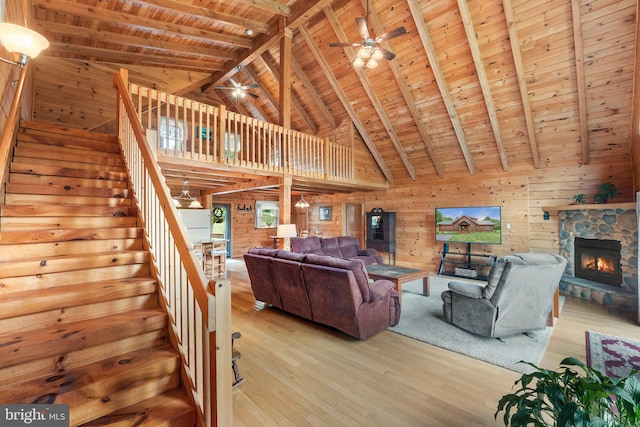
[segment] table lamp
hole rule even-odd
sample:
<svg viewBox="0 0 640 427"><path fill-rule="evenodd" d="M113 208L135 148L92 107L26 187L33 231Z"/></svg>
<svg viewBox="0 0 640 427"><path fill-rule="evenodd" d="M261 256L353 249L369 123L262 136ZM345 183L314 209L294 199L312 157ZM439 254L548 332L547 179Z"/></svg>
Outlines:
<svg viewBox="0 0 640 427"><path fill-rule="evenodd" d="M284 250L290 250L290 237L297 237L296 224L278 224L276 232L276 237L280 239L280 238L284 238Z"/></svg>

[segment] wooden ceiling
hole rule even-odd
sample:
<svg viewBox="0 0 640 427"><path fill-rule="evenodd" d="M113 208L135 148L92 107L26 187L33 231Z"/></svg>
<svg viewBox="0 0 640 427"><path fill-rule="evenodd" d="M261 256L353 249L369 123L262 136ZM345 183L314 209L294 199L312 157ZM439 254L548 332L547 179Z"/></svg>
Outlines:
<svg viewBox="0 0 640 427"><path fill-rule="evenodd" d="M48 38L52 45L36 61L36 120L79 126L91 129L113 129L113 108L109 81L96 84L95 76L122 67L131 70L132 81L214 104L225 103L227 108L278 124L279 118L280 39L290 31L292 38L291 89L291 128L312 134L335 135L338 128L352 123L389 182L419 181L422 177L444 178L463 171L471 175L499 171L513 171L603 161L629 155L638 7L636 0L369 0L277 0L33 0L33 27ZM392 61L382 60L374 70L358 71L352 66L354 48L329 47L329 43L362 40L354 18L364 17L368 8L368 28L373 37L402 26L408 33L382 44L397 56ZM257 99L246 97L237 103L229 97L230 92L213 87L228 84L229 77L243 84L258 84Z"/></svg>

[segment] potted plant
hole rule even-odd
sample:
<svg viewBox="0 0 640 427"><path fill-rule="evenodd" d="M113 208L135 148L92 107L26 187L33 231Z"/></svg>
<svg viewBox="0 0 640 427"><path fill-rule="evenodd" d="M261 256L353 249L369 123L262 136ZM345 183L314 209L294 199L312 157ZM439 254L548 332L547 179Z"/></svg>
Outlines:
<svg viewBox="0 0 640 427"><path fill-rule="evenodd" d="M594 198L596 203L607 203L608 200L618 194L618 189L614 184L609 182L610 183L602 183L597 186L597 192Z"/></svg>
<svg viewBox="0 0 640 427"><path fill-rule="evenodd" d="M520 387L513 393L503 396L499 402L495 417L504 410L503 419L505 426L585 426L638 426L640 422L640 382L634 370L625 378L611 378L575 358L570 357L561 361L561 370L557 371L540 368L524 361L536 370L532 373L523 375L514 385ZM582 373L573 367L581 369Z"/></svg>
<svg viewBox="0 0 640 427"><path fill-rule="evenodd" d="M575 204L585 204L586 202L586 198L585 194L584 194L580 193L582 194L577 194L573 196L574 205Z"/></svg>

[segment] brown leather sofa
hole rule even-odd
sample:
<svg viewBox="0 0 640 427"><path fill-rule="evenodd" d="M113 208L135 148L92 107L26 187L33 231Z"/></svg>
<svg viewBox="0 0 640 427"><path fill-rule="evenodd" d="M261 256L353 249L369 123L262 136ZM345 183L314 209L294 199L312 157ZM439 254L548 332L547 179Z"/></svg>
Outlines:
<svg viewBox="0 0 640 427"><path fill-rule="evenodd" d="M288 251L262 248L252 248L244 257L255 298L287 312L337 329L356 338L363 339L370 337L398 323L400 315L400 300L393 283L387 280L370 281L363 262L316 254L300 254Z"/></svg>

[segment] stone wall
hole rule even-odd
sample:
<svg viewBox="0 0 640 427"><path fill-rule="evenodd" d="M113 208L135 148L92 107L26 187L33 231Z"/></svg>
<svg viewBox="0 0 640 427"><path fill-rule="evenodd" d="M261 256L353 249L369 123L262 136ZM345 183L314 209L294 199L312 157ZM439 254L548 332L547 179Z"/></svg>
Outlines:
<svg viewBox="0 0 640 427"><path fill-rule="evenodd" d="M577 204L575 210L565 210L559 212L560 223L559 230L559 237L560 255L564 256L569 262L567 269L567 275L574 275L574 238L579 237L590 239L612 239L621 241L621 263L623 279L621 286L622 290L638 294L638 227L635 209L608 208L604 205L600 208L579 209Z"/></svg>

